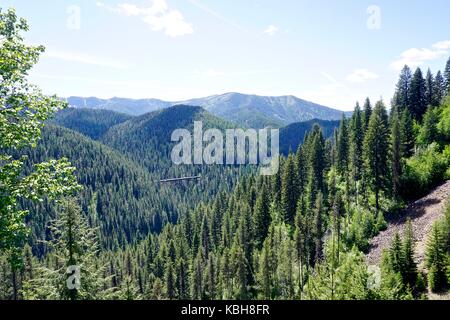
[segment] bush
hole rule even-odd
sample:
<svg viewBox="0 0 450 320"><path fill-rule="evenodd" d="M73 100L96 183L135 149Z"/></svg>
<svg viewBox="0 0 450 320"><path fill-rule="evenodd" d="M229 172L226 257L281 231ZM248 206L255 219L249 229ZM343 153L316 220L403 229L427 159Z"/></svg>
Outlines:
<svg viewBox="0 0 450 320"><path fill-rule="evenodd" d="M401 183L402 187L401 189L402 195L406 198L412 198L421 195L440 182L444 179L444 176L448 167L450 150L445 149L443 153L439 153L439 147L437 143L432 143L425 149L421 150L412 157L406 160L404 172L401 178Z"/></svg>
<svg viewBox="0 0 450 320"><path fill-rule="evenodd" d="M443 103L439 121L437 125L437 129L440 135L444 141L450 141L450 96L448 96Z"/></svg>

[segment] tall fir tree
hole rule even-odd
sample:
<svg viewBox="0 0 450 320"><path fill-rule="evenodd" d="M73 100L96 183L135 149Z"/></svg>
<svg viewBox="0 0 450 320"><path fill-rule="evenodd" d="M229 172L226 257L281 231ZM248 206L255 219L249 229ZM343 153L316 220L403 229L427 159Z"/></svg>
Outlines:
<svg viewBox="0 0 450 320"><path fill-rule="evenodd" d="M359 104L357 103L355 108L351 119L350 134L350 150L351 172L353 184L353 189L355 193L355 199L358 204L358 197L360 190L358 190L358 181L362 178L363 161L362 156L364 136L364 125L362 117L362 113Z"/></svg>
<svg viewBox="0 0 450 320"><path fill-rule="evenodd" d="M430 69L428 68L425 80L425 104L427 107L430 106L435 106L435 99L434 101L435 94L434 89L435 91L435 81Z"/></svg>
<svg viewBox="0 0 450 320"><path fill-rule="evenodd" d="M409 157L413 155L414 151L415 137L413 120L410 113L408 109L404 109L400 115L400 132L402 148L401 152L404 157Z"/></svg>
<svg viewBox="0 0 450 320"><path fill-rule="evenodd" d="M417 277L417 267L416 263L414 259L414 237L411 220L409 218L406 224L403 242L402 246L403 258L403 265L402 272L405 283L407 283L412 288L415 284Z"/></svg>
<svg viewBox="0 0 450 320"><path fill-rule="evenodd" d="M426 84L421 69L417 68L415 72L411 81L411 84L409 96L409 109L412 116L414 120L421 121L422 117L426 110L427 105L426 104L426 100L425 96L426 90Z"/></svg>
<svg viewBox="0 0 450 320"><path fill-rule="evenodd" d="M446 64L446 66L444 72L445 85L446 89L446 94L449 95L450 93L450 56Z"/></svg>
<svg viewBox="0 0 450 320"><path fill-rule="evenodd" d="M444 239L441 227L436 221L433 226L426 245L426 250L425 254L426 258L426 265L429 271L428 276L429 284L431 291L437 291L443 287L446 283L445 270L445 245L446 239Z"/></svg>
<svg viewBox="0 0 450 320"><path fill-rule="evenodd" d="M288 156L283 169L283 173L281 183L281 208L284 220L288 223L293 224L296 210L297 196L297 192L296 188L297 184L294 159L292 154Z"/></svg>
<svg viewBox="0 0 450 320"><path fill-rule="evenodd" d="M396 106L400 113L404 109L409 107L410 101L410 94L412 77L411 70L406 64L402 70L400 74L398 82L396 86L396 90L394 98L393 103Z"/></svg>
<svg viewBox="0 0 450 320"><path fill-rule="evenodd" d="M348 168L348 153L349 147L348 136L348 132L347 121L343 113L340 123L338 131L337 154L337 166L338 172L342 175L346 175Z"/></svg>
<svg viewBox="0 0 450 320"><path fill-rule="evenodd" d="M387 191L389 175L385 173L389 172L388 164L389 150L389 139L388 116L384 105L382 101L378 101L376 105L370 119L368 128L365 137L363 150L364 150L365 165L369 184L375 193L376 209L378 213L379 207L379 199L380 191Z"/></svg>
<svg viewBox="0 0 450 320"><path fill-rule="evenodd" d="M255 240L255 244L257 248L261 247L264 240L267 236L271 220L269 202L269 197L266 190L266 187L263 185L257 199L254 210L253 217L253 236Z"/></svg>
<svg viewBox="0 0 450 320"><path fill-rule="evenodd" d="M394 199L398 199L400 191L401 162L402 156L402 143L400 124L398 112L396 109L391 116L391 138L392 154L391 152L392 158L391 164L392 170L392 191Z"/></svg>
<svg viewBox="0 0 450 320"><path fill-rule="evenodd" d="M439 106L441 103L446 94L445 81L444 77L442 75L441 71L439 70L436 75L434 83L434 88L433 105Z"/></svg>
<svg viewBox="0 0 450 320"><path fill-rule="evenodd" d="M372 106L369 98L367 97L364 104L363 108L364 124L364 131L366 131L368 127L371 115L372 115Z"/></svg>

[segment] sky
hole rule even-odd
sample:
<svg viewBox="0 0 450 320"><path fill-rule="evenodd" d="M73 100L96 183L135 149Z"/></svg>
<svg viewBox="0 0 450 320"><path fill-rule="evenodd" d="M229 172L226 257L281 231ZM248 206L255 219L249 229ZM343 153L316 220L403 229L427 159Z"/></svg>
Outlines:
<svg viewBox="0 0 450 320"><path fill-rule="evenodd" d="M152 98L177 101L229 92L264 95L294 95L300 98L343 110L352 110L357 100L362 103L367 96L374 100L382 98L387 104L391 100L400 69L406 64L413 68L430 68L433 73L443 69L450 54L450 1L446 0L344 0L113 0L13 0L2 0L1 8L15 7L18 15L28 20L31 29L25 36L27 43L45 45L46 51L30 74L30 80L41 87L44 93L62 96Z"/></svg>

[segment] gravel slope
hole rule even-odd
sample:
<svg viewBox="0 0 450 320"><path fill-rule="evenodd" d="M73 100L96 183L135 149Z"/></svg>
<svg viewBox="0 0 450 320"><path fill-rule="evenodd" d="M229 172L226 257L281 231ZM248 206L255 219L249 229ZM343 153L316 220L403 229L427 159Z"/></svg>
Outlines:
<svg viewBox="0 0 450 320"><path fill-rule="evenodd" d="M427 237L431 229L434 222L438 219L443 216L446 202L450 194L450 180L449 180L429 193L428 195L412 203L396 218L388 222L387 230L382 232L370 241L370 250L366 256L366 260L369 265L376 265L380 263L382 250L388 247L396 232L402 235L405 228L405 223L408 217L411 219L416 246L415 257L417 263L420 266L424 260L424 254L426 245Z"/></svg>

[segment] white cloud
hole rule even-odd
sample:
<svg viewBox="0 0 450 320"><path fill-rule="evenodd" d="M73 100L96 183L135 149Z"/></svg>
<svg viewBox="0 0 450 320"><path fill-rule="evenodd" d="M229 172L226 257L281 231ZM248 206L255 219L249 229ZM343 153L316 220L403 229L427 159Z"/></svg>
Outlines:
<svg viewBox="0 0 450 320"><path fill-rule="evenodd" d="M273 25L269 25L264 31L264 33L270 36L272 36L276 34L279 30L279 28Z"/></svg>
<svg viewBox="0 0 450 320"><path fill-rule="evenodd" d="M424 62L434 60L440 58L445 55L449 54L450 44L450 40L445 41L441 41L433 44L431 48L411 48L403 52L398 59L391 63L391 67L396 70L401 70L405 64L413 68L421 66Z"/></svg>
<svg viewBox="0 0 450 320"><path fill-rule="evenodd" d="M140 7L130 3L121 3L114 7L108 6L102 2L97 2L97 7L106 8L110 11L119 14L130 17L137 17L150 26L153 31L162 31L166 36L175 37L194 33L192 25L190 23L186 22L182 14L177 10L173 9L169 9L166 0L149 0L151 6L145 7Z"/></svg>
<svg viewBox="0 0 450 320"><path fill-rule="evenodd" d="M368 80L372 80L380 77L376 74L366 69L356 69L350 74L346 77L346 80L352 83L362 83Z"/></svg>
<svg viewBox="0 0 450 320"><path fill-rule="evenodd" d="M43 55L44 58L50 58L62 60L72 62L76 62L86 64L112 68L117 69L126 69L130 66L123 62L103 57L97 57L77 52L71 52L56 50L48 49Z"/></svg>
<svg viewBox="0 0 450 320"><path fill-rule="evenodd" d="M446 50L450 49L450 40L446 40L448 41L442 41L438 42L433 45L433 48L440 50Z"/></svg>

